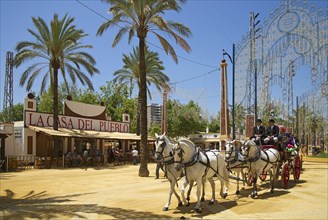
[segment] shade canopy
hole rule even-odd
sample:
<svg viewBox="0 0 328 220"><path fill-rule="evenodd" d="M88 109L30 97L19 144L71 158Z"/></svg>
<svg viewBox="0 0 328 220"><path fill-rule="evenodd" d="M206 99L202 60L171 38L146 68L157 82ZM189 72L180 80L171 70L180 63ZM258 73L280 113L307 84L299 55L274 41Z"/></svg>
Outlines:
<svg viewBox="0 0 328 220"><path fill-rule="evenodd" d="M123 140L136 141L140 141L141 137L135 134L129 133L109 132L105 132L86 130L70 129L60 128L54 131L52 127L44 127L28 126L31 130L42 133L52 136L65 137L86 138L102 139L113 140ZM148 138L148 141L155 141L155 139L153 138Z"/></svg>

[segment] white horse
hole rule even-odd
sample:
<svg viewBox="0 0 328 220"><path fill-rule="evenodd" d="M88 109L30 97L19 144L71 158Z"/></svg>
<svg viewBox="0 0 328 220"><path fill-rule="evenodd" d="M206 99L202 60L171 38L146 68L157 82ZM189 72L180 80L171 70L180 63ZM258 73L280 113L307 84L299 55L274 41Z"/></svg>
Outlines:
<svg viewBox="0 0 328 220"><path fill-rule="evenodd" d="M164 169L166 176L170 182L170 186L169 197L167 202L163 209L163 211L167 211L171 202L171 198L173 193L175 195L178 201L178 206L182 206L182 202L179 196L175 190L175 185L177 185L177 181L183 176L182 170L178 171L174 168L174 159L172 153L174 144L166 137L165 133L162 135L155 134L156 139L155 144L156 147L155 156L156 159L159 160L163 159ZM190 200L189 196L194 182L192 181L191 180L189 189L187 194L187 198L188 202L187 205L189 205L189 200Z"/></svg>
<svg viewBox="0 0 328 220"><path fill-rule="evenodd" d="M278 165L280 158L280 156L279 151L273 148L269 148L264 150L261 150L259 146L257 146L255 142L251 140L248 140L242 147L242 155L246 158L247 162L249 162L250 169L249 170L251 174L252 174L254 178L253 183L253 192L251 193L251 197L254 198L257 194L257 188L256 183L259 176L262 172L263 171L268 171L270 175L271 191L272 194L274 191L274 183L276 175L278 171Z"/></svg>
<svg viewBox="0 0 328 220"><path fill-rule="evenodd" d="M190 141L186 139L182 139L184 140L179 140L177 144L173 147L175 167L177 171L184 169L184 173L186 177L184 182L181 188L182 198L185 203L184 189L189 181L196 181L197 185L197 201L196 205L194 209L196 212L200 212L200 202L201 188L205 183L206 178L211 185L212 191L212 197L209 204L211 205L214 204L215 198L215 183L213 178L216 174L221 182L221 187L220 194L224 199L227 195L227 189L229 186L229 174L227 168L226 170L225 161L222 155L217 151L210 151L203 153ZM227 187L223 193L224 185Z"/></svg>
<svg viewBox="0 0 328 220"><path fill-rule="evenodd" d="M236 194L238 194L240 193L239 186L239 180L240 174L241 172L243 182L243 186L245 186L245 177L244 170L245 168L249 169L249 165L245 159L240 152L237 145L236 147L236 144L239 142L235 140L230 142L227 142L227 143L225 147L225 159L227 164L227 168L228 170L236 173L237 179L237 187Z"/></svg>

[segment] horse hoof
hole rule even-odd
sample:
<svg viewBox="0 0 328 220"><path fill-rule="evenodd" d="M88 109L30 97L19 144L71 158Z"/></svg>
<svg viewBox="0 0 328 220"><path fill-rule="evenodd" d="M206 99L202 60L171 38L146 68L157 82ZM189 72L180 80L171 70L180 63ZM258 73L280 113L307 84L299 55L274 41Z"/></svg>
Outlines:
<svg viewBox="0 0 328 220"><path fill-rule="evenodd" d="M226 198L228 194L226 193L225 192L222 196L222 198L226 199L224 198Z"/></svg>
<svg viewBox="0 0 328 220"><path fill-rule="evenodd" d="M236 192L236 195L239 195L240 193L240 191L238 189Z"/></svg>
<svg viewBox="0 0 328 220"><path fill-rule="evenodd" d="M168 207L164 207L163 210L164 211L168 211Z"/></svg>
<svg viewBox="0 0 328 220"><path fill-rule="evenodd" d="M182 202L179 202L178 204L178 208L179 207L183 206Z"/></svg>
<svg viewBox="0 0 328 220"><path fill-rule="evenodd" d="M201 199L201 202L204 202L205 200L205 198L203 196Z"/></svg>
<svg viewBox="0 0 328 220"><path fill-rule="evenodd" d="M251 194L251 198L255 198L255 194Z"/></svg>
<svg viewBox="0 0 328 220"><path fill-rule="evenodd" d="M273 194L274 192L273 188L270 192Z"/></svg>
<svg viewBox="0 0 328 220"><path fill-rule="evenodd" d="M186 205L188 208L190 205L189 201Z"/></svg>
<svg viewBox="0 0 328 220"><path fill-rule="evenodd" d="M194 211L197 213L201 213L201 210L199 208L195 208Z"/></svg>
<svg viewBox="0 0 328 220"><path fill-rule="evenodd" d="M214 204L214 201L211 201L207 204L212 205Z"/></svg>

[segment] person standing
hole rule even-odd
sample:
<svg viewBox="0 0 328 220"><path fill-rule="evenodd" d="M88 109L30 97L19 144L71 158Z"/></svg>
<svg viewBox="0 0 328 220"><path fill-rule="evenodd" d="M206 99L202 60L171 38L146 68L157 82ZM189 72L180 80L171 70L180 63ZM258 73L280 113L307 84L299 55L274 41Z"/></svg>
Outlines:
<svg viewBox="0 0 328 220"><path fill-rule="evenodd" d="M274 119L270 119L269 121L269 125L266 130L266 138L264 139L264 143L275 144L279 143L278 142L279 130L279 128L276 124L275 126L275 121Z"/></svg>
<svg viewBox="0 0 328 220"><path fill-rule="evenodd" d="M132 158L134 166L135 165L137 165L137 161L138 151L137 152L136 148L134 148L131 153L132 153Z"/></svg>
<svg viewBox="0 0 328 220"><path fill-rule="evenodd" d="M156 175L155 179L159 179L159 172L160 168L164 173L163 165L164 167L163 160L162 158L161 160L157 160L156 169Z"/></svg>

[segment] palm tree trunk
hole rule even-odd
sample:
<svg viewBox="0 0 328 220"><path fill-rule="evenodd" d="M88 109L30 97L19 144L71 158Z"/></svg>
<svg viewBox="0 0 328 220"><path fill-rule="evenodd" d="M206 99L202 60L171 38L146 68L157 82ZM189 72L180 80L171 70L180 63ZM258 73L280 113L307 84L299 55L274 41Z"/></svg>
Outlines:
<svg viewBox="0 0 328 220"><path fill-rule="evenodd" d="M139 176L144 177L148 177L149 175L149 171L147 165L149 153L149 150L147 144L148 133L147 124L147 94L146 75L145 50L145 41L146 33L142 32L137 34L139 38L140 60L139 64L140 80L140 89L139 87L140 95L140 118L141 124L140 122L141 140L141 164L139 170ZM139 29L138 32L140 31Z"/></svg>
<svg viewBox="0 0 328 220"><path fill-rule="evenodd" d="M58 130L58 75L59 63L55 61L53 61L52 65L54 72L53 92L53 101L54 99L53 108L53 130ZM53 136L54 143L53 156L54 158L58 157L59 148L58 143L58 138L55 136Z"/></svg>
<svg viewBox="0 0 328 220"><path fill-rule="evenodd" d="M140 111L141 113L140 105L141 107L140 100L140 90L139 88L138 97L137 116L136 134L139 136L140 134L140 113L141 115ZM136 146L139 151L140 151L140 143L141 142L137 141L137 146ZM139 87L140 89L140 84Z"/></svg>

